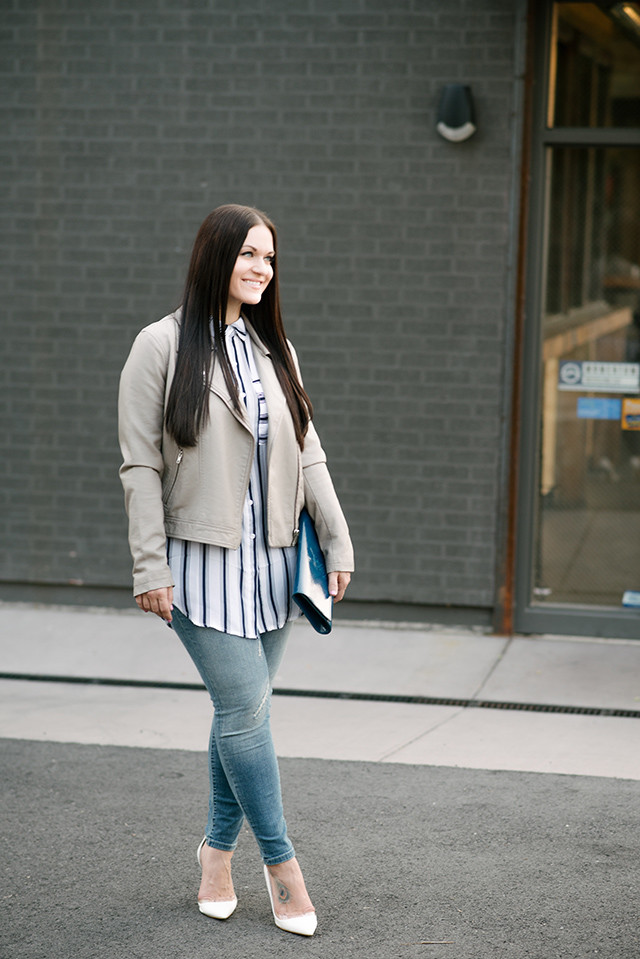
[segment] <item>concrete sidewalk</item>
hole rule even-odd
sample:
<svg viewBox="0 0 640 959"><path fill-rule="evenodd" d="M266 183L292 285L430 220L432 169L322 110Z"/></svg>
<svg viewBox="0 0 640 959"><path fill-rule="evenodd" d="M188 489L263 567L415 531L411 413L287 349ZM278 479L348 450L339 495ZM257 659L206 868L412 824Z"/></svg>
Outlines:
<svg viewBox="0 0 640 959"><path fill-rule="evenodd" d="M529 704L640 712L640 642L556 637L502 638L471 630L425 626L338 622L329 638L318 636L302 621L296 625L275 688L302 693L275 697L273 709L274 738L280 756L573 774L640 780L640 720L636 718L460 705L460 701ZM200 679L174 633L155 618L132 611L0 604L0 671L3 675L198 684ZM202 751L207 743L210 707L205 691L11 679L0 680L0 736L25 739ZM435 705L400 701L329 698L341 693L434 698L445 702Z"/></svg>

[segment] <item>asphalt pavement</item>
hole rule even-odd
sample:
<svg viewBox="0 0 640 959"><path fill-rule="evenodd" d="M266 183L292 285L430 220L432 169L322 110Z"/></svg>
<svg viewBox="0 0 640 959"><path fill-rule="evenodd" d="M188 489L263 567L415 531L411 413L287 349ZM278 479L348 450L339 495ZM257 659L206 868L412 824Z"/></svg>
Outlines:
<svg viewBox="0 0 640 959"><path fill-rule="evenodd" d="M239 907L227 923L202 917L195 904L199 876L194 854L206 819L206 744L211 707L191 665L171 629L136 611L118 611L0 603L0 746L4 885L0 921L1 959L120 957L238 957L305 954L320 957L495 959L506 957L639 959L640 643L575 637L495 637L476 629L340 622L327 638L298 623L276 685L272 714L289 826L319 918L318 933L308 940L279 931L272 922L255 842L245 831L233 864Z"/></svg>

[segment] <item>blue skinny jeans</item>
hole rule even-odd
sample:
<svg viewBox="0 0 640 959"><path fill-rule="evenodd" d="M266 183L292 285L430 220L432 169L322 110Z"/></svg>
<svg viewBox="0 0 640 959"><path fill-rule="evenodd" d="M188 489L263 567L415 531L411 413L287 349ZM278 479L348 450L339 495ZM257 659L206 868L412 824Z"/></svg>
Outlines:
<svg viewBox="0 0 640 959"><path fill-rule="evenodd" d="M283 656L291 624L252 640L197 626L174 607L172 625L193 661L210 695L214 708L209 747L210 788L208 821L205 835L208 846L224 850L235 850L244 817L255 835L264 863L271 866L286 861L296 856L288 834L283 812L279 770L270 730L270 711L272 684Z"/></svg>

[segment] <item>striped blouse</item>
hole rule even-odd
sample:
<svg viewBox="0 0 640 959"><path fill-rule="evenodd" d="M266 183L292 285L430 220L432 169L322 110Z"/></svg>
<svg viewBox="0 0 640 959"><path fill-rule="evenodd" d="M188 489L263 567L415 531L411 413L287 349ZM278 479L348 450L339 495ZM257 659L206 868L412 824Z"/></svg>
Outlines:
<svg viewBox="0 0 640 959"><path fill-rule="evenodd" d="M291 598L297 548L273 548L268 546L266 519L268 410L244 322L241 318L227 327L225 333L227 352L237 378L240 396L246 407L257 443L243 513L241 545L237 550L172 538L167 541L168 560L174 581L174 605L195 624L246 638L255 638L268 631L282 627L284 623L301 615Z"/></svg>

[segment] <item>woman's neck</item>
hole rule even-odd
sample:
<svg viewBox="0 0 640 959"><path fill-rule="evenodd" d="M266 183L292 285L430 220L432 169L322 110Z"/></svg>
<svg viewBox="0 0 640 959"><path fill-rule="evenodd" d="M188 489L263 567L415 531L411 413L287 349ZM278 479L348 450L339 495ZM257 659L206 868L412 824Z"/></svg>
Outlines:
<svg viewBox="0 0 640 959"><path fill-rule="evenodd" d="M232 324L236 322L240 318L241 312L241 304L233 303L235 304L228 304L227 307L225 319L225 323L227 326Z"/></svg>

